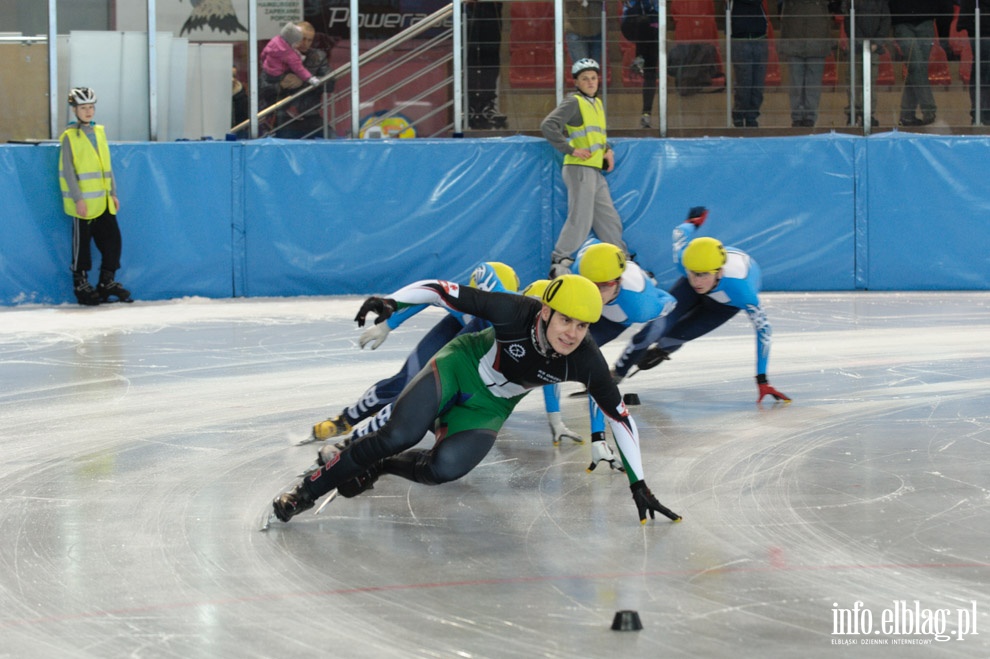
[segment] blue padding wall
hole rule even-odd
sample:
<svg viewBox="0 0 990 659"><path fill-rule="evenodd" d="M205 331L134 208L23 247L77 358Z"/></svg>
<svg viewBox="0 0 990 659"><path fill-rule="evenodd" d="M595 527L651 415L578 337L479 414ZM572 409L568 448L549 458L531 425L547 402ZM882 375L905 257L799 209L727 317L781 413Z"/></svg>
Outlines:
<svg viewBox="0 0 990 659"><path fill-rule="evenodd" d="M558 153L540 138L517 137L508 139L126 143L111 145L119 190L124 251L119 278L143 301L178 297L287 296L385 292L420 278L464 279L478 260L501 260L514 266L524 282L546 275L549 255L567 211ZM990 289L990 140L979 137L914 135L894 132L866 138L841 135L783 138L615 139L617 170L607 175L617 208L625 221L627 243L664 286L673 280L669 234L690 206L705 205L712 210L704 229L724 242L749 251L762 265L765 291ZM57 183L57 144L0 146L0 193L6 202L5 229L0 235L0 304L73 302L70 277L71 223L62 212Z"/></svg>

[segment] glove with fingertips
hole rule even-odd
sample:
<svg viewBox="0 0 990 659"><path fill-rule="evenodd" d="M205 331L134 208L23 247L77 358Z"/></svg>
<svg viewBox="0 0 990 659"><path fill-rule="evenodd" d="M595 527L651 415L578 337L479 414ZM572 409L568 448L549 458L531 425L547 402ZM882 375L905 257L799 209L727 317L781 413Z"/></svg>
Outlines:
<svg viewBox="0 0 990 659"><path fill-rule="evenodd" d="M688 215L686 222L694 225L700 228L704 223L707 218L708 212L708 208L701 206L693 207L688 211Z"/></svg>
<svg viewBox="0 0 990 659"><path fill-rule="evenodd" d="M375 320L375 324L380 324L392 315L397 309L397 304L395 300L390 299L377 296L371 296L365 300L354 319L357 323L359 327L364 327L368 313L374 313L378 316Z"/></svg>
<svg viewBox="0 0 990 659"><path fill-rule="evenodd" d="M757 403L761 403L764 397L771 396L777 401L786 402L784 403L791 402L792 399L773 387L768 382L765 374L760 374L756 376L759 394Z"/></svg>
<svg viewBox="0 0 990 659"><path fill-rule="evenodd" d="M639 517L641 524L646 524L647 513L651 519L655 519L655 512L659 512L675 522L681 521L682 517L659 503L643 479L630 486L633 498L638 510Z"/></svg>
<svg viewBox="0 0 990 659"><path fill-rule="evenodd" d="M608 445L606 441L604 432L593 432L591 445L592 453L592 460L587 470L590 474L597 467L600 462L606 462L613 469L624 473L625 469L615 454Z"/></svg>
<svg viewBox="0 0 990 659"><path fill-rule="evenodd" d="M363 350L369 343L372 350L377 349L386 339L391 329L387 323L383 322L371 326L362 333L359 339L359 345Z"/></svg>
<svg viewBox="0 0 990 659"><path fill-rule="evenodd" d="M568 428L562 419L560 412L547 412L548 421L553 435L553 444L556 446L560 444L563 439L568 439L579 444L583 443L583 439L580 434Z"/></svg>

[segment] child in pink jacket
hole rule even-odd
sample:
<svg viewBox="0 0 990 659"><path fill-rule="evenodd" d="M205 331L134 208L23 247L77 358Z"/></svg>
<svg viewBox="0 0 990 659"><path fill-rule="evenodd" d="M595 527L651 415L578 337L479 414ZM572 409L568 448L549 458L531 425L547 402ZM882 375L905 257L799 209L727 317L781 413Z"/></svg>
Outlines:
<svg viewBox="0 0 990 659"><path fill-rule="evenodd" d="M303 80L314 86L319 84L319 79L311 74L303 65L300 53L293 47L303 39L303 33L300 27L292 23L287 23L282 29L280 34L271 39L261 52L261 62L264 73L271 77L279 80L290 71Z"/></svg>

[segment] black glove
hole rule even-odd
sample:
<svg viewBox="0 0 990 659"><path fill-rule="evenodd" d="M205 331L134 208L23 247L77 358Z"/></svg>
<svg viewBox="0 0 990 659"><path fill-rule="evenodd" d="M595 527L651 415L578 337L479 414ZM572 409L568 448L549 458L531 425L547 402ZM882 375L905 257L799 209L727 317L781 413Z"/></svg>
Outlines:
<svg viewBox="0 0 990 659"><path fill-rule="evenodd" d="M365 300L355 317L358 327L364 327L366 318L369 312L373 312L378 316L375 320L375 324L379 324L391 316L397 310L397 303L391 299L376 296L372 296Z"/></svg>
<svg viewBox="0 0 990 659"><path fill-rule="evenodd" d="M659 503L646 484L644 479L630 485L630 487L635 504L636 504L641 524L645 524L648 512L651 519L655 519L655 511L659 512L675 522L682 520L681 516L673 512Z"/></svg>
<svg viewBox="0 0 990 659"><path fill-rule="evenodd" d="M670 353L662 349L658 346L654 346L647 349L637 364L639 370L648 370L653 368L658 365L663 361L670 359Z"/></svg>

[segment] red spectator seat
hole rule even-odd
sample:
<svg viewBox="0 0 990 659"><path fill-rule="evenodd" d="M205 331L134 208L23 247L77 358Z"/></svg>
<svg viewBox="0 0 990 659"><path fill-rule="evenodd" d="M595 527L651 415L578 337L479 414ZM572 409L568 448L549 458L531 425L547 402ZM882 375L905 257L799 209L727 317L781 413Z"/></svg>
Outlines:
<svg viewBox="0 0 990 659"><path fill-rule="evenodd" d="M835 87L838 81L837 66L834 54L830 53L826 56L822 82L822 86Z"/></svg>
<svg viewBox="0 0 990 659"><path fill-rule="evenodd" d="M555 74L553 44L554 40L554 8L552 2L512 2L510 6L510 27L509 34L510 44L509 81L512 87L545 87L554 85Z"/></svg>
<svg viewBox="0 0 990 659"><path fill-rule="evenodd" d="M890 49L888 47L882 54L878 56L879 66L878 64L877 86L890 87L895 84L895 76Z"/></svg>
<svg viewBox="0 0 990 659"><path fill-rule="evenodd" d="M947 56L943 48L936 41L933 45L930 55L928 76L930 84L938 86L946 86L950 85L952 80L949 68Z"/></svg>

